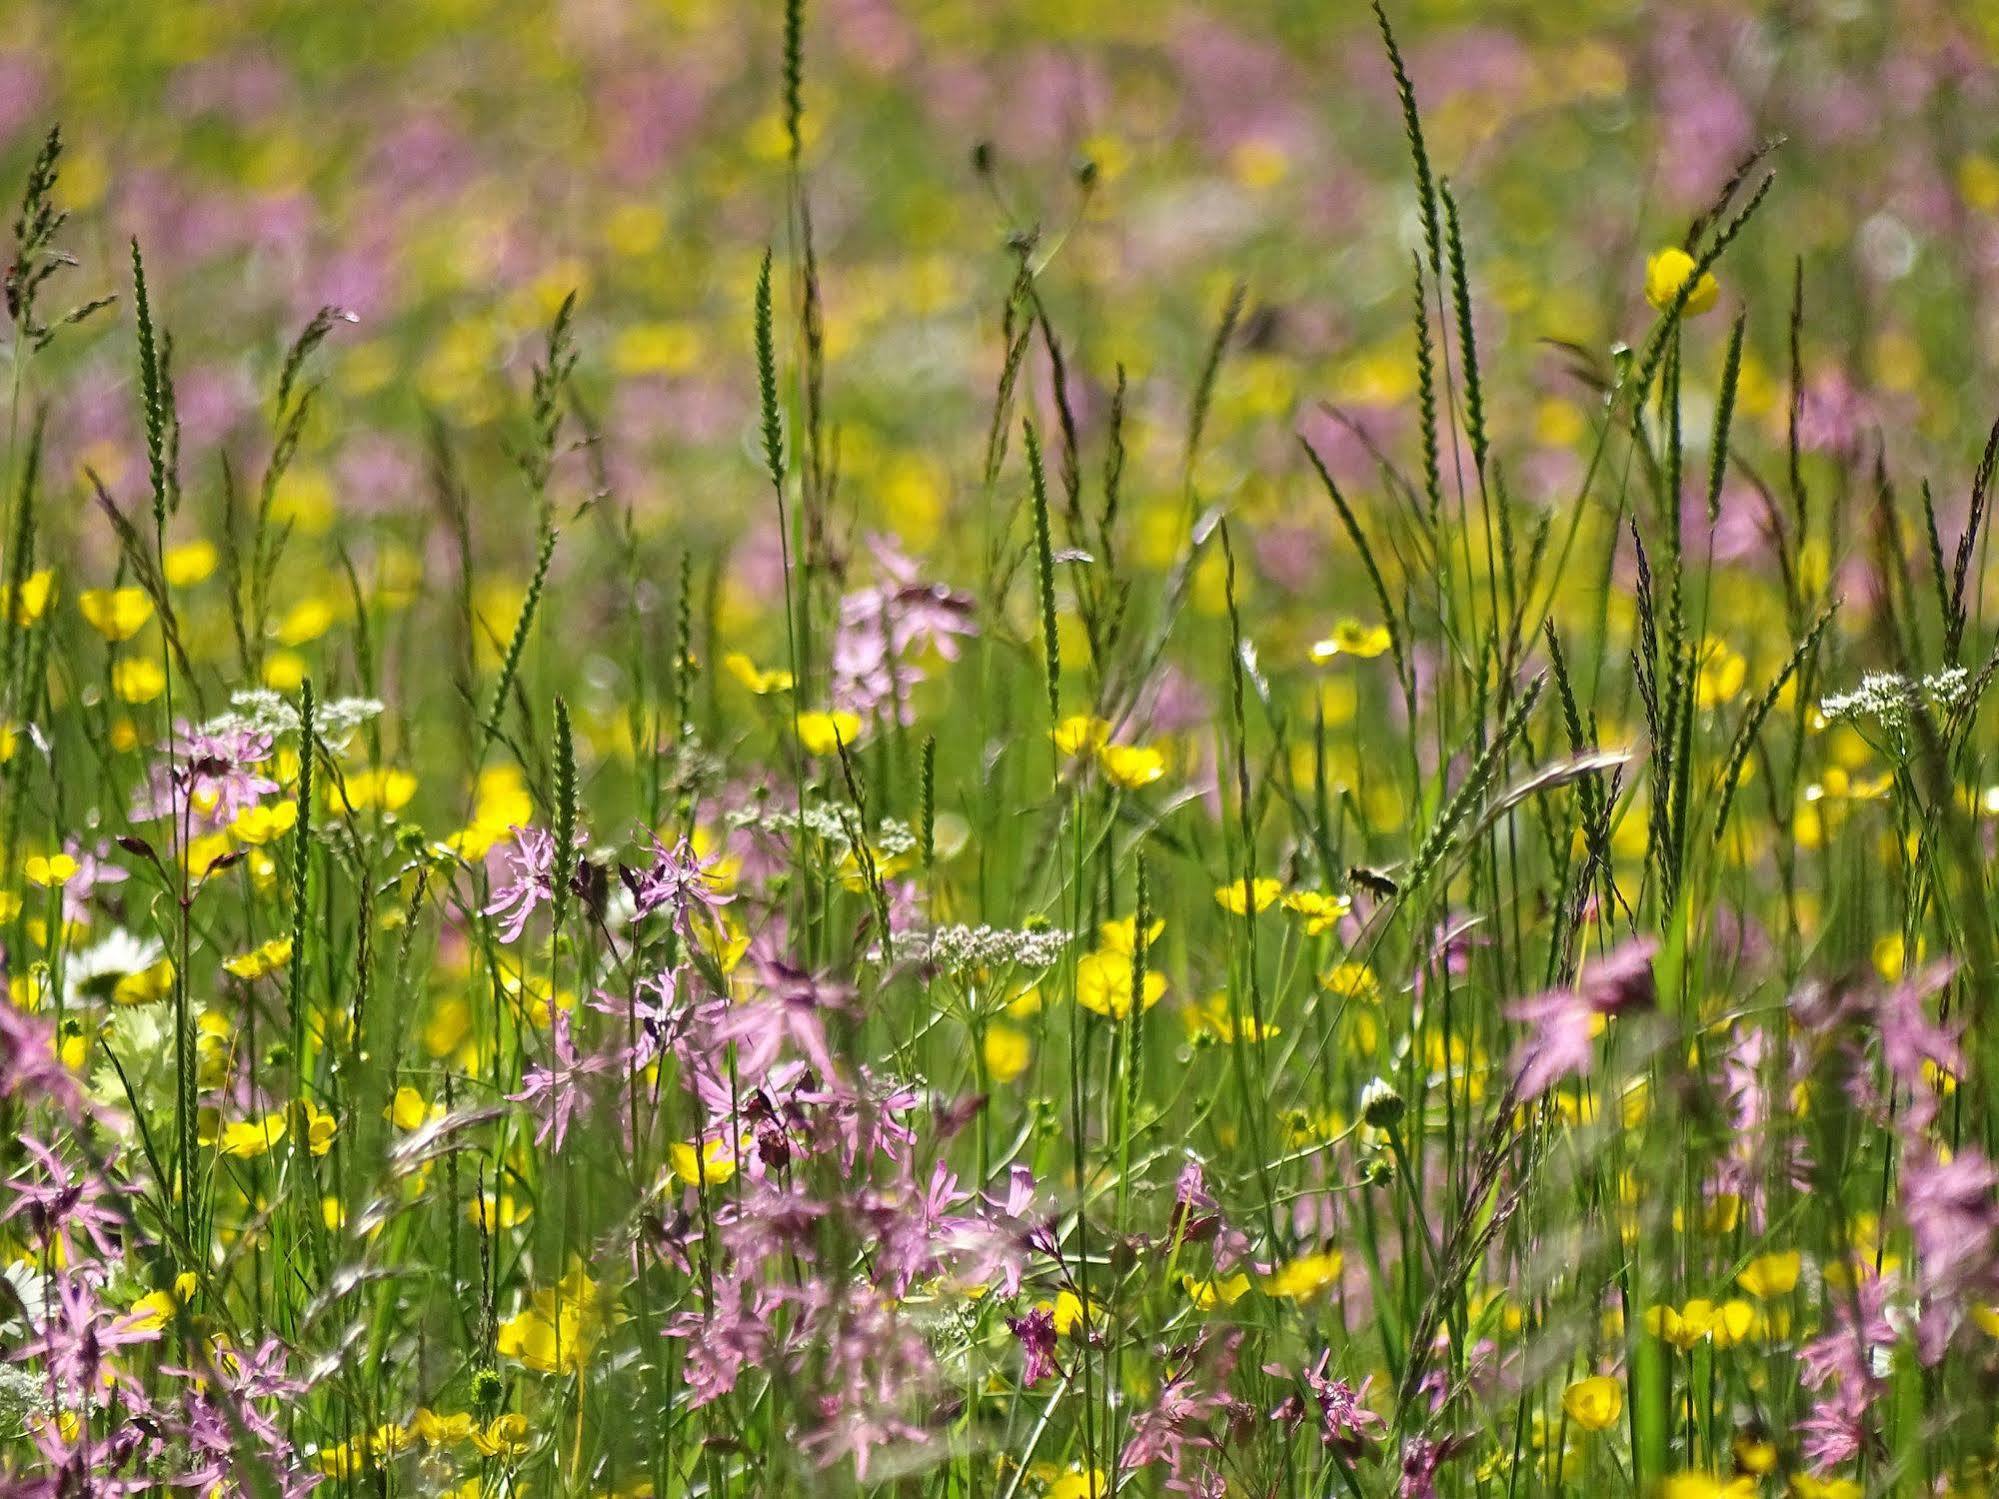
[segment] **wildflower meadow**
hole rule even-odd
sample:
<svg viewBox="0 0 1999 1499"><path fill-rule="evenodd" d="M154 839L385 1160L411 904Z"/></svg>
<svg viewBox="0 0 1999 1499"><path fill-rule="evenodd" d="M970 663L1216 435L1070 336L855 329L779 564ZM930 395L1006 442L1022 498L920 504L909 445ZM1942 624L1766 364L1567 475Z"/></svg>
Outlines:
<svg viewBox="0 0 1999 1499"><path fill-rule="evenodd" d="M1847 1499L1990 1494L1999 1470L1999 593L1999 12L1983 0L412 0L396 6L15 0L0 9L0 168L8 183L0 533L0 1496L743 1496Z"/></svg>

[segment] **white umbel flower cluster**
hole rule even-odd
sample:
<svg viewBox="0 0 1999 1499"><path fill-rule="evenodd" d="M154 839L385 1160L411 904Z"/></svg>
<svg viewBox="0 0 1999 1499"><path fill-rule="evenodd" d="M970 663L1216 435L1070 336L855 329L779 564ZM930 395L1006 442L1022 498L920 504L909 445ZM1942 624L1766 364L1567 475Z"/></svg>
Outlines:
<svg viewBox="0 0 1999 1499"><path fill-rule="evenodd" d="M1905 729L1916 707L1926 700L1935 709L1948 714L1961 706L1968 692L1969 674L1963 667L1955 667L1916 680L1894 673L1872 673L1865 675L1853 691L1823 698L1819 710L1828 723L1870 717L1891 730Z"/></svg>
<svg viewBox="0 0 1999 1499"><path fill-rule="evenodd" d="M898 955L926 963L950 975L1009 966L1045 970L1057 963L1072 934L1052 927L1014 929L954 924L898 937Z"/></svg>
<svg viewBox="0 0 1999 1499"><path fill-rule="evenodd" d="M766 833L793 834L801 830L814 836L834 850L845 852L851 850L850 813L837 804L822 803L808 806L800 814L769 808L743 809L730 813L727 820L731 828L749 828ZM876 856L893 858L913 851L917 845L916 835L905 822L883 817L869 846Z"/></svg>
<svg viewBox="0 0 1999 1499"><path fill-rule="evenodd" d="M265 689L236 691L231 697L232 712L221 715L202 726L202 733L220 736L235 731L248 730L277 737L298 733L302 723L296 706L277 692ZM370 698L347 697L317 704L314 711L315 728L322 738L337 748L359 726L384 712L383 702Z"/></svg>

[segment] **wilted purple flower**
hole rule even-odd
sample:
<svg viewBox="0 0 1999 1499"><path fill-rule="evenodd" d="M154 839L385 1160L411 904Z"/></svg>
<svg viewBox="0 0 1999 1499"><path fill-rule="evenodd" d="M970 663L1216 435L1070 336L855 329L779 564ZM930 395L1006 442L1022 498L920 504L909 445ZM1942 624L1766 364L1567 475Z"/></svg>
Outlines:
<svg viewBox="0 0 1999 1499"><path fill-rule="evenodd" d="M1031 1310L1022 1317L1007 1317L1007 1326L1021 1346L1024 1361L1022 1379L1025 1386L1032 1387L1057 1370L1055 1355L1057 1340L1052 1310L1044 1307Z"/></svg>
<svg viewBox="0 0 1999 1499"><path fill-rule="evenodd" d="M1440 1467L1470 1445L1469 1439L1455 1437L1439 1441L1420 1436L1406 1438L1401 1454L1399 1499L1436 1499L1435 1478Z"/></svg>
<svg viewBox="0 0 1999 1499"><path fill-rule="evenodd" d="M1332 1354L1328 1348L1304 1378L1318 1406L1321 1438L1329 1446L1336 1447L1350 1459L1356 1459L1366 1454L1386 1432L1386 1421L1364 1403L1373 1376L1365 1377L1357 1390L1344 1379L1328 1379L1324 1374Z"/></svg>

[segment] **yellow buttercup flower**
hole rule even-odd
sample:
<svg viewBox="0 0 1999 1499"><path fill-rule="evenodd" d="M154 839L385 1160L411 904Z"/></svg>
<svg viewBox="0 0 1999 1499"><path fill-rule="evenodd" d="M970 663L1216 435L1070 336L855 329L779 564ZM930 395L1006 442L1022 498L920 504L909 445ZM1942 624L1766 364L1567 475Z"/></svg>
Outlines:
<svg viewBox="0 0 1999 1499"><path fill-rule="evenodd" d="M255 949L224 959L222 965L225 971L235 977L247 980L255 980L287 965L292 955L293 945L291 937L281 937L268 940Z"/></svg>
<svg viewBox="0 0 1999 1499"><path fill-rule="evenodd" d="M1374 1001L1380 998L1379 982L1368 964L1351 961L1341 961L1319 976L1320 985L1331 993L1342 998Z"/></svg>
<svg viewBox="0 0 1999 1499"><path fill-rule="evenodd" d="M1078 1003L1091 1012L1121 1020L1130 1014L1133 1001L1132 958L1130 954L1099 950L1079 959L1076 979ZM1156 1006L1165 993L1166 981L1163 974L1148 970L1143 981L1142 1006L1148 1010Z"/></svg>
<svg viewBox="0 0 1999 1499"><path fill-rule="evenodd" d="M1053 1478L1046 1490L1046 1499L1106 1499L1110 1492L1109 1481L1102 1470L1093 1468L1086 1472L1079 1470L1064 1472Z"/></svg>
<svg viewBox="0 0 1999 1499"><path fill-rule="evenodd" d="M333 807L336 812L343 812L350 808L358 812L377 808L387 812L399 812L413 797L419 784L415 776L406 771L390 768L383 768L359 772L345 778L340 794L334 796Z"/></svg>
<svg viewBox="0 0 1999 1499"><path fill-rule="evenodd" d="M1197 1309L1206 1310L1233 1305L1248 1291L1250 1283L1247 1273L1238 1272L1224 1277L1213 1276L1197 1280L1193 1275L1183 1274L1181 1278L1183 1288L1189 1299Z"/></svg>
<svg viewBox="0 0 1999 1499"><path fill-rule="evenodd" d="M1674 246L1656 252L1647 259L1645 293L1648 301L1656 309L1663 312L1670 307L1697 268L1697 262L1685 251ZM1684 304L1684 316L1697 316L1715 306L1720 291L1712 272L1702 272Z"/></svg>
<svg viewBox="0 0 1999 1499"><path fill-rule="evenodd" d="M1801 1255L1796 1251L1763 1254L1751 1261L1737 1276L1737 1283L1751 1295L1760 1300L1769 1300L1792 1292L1798 1281L1802 1262Z"/></svg>
<svg viewBox="0 0 1999 1499"><path fill-rule="evenodd" d="M274 633L281 645L293 647L308 643L325 634L337 620L337 610L329 600L316 596L308 596L293 604L276 626Z"/></svg>
<svg viewBox="0 0 1999 1499"><path fill-rule="evenodd" d="M78 608L88 623L109 642L120 643L136 635L152 616L154 607L150 597L141 588L125 587L112 590L86 590L77 597Z"/></svg>
<svg viewBox="0 0 1999 1499"><path fill-rule="evenodd" d="M282 1112L265 1114L260 1120L235 1121L223 1127L217 1139L217 1146L221 1154L238 1159L254 1158L266 1154L285 1138L287 1128Z"/></svg>
<svg viewBox="0 0 1999 1499"><path fill-rule="evenodd" d="M1646 1311L1644 1320L1647 1330L1683 1352L1690 1351L1696 1344L1709 1337L1715 1326L1716 1310L1712 1301L1696 1297L1677 1309L1665 1304L1653 1306Z"/></svg>
<svg viewBox="0 0 1999 1499"><path fill-rule="evenodd" d="M1593 1376L1571 1383L1563 1394L1563 1408L1573 1422L1587 1431L1596 1432L1604 1431L1616 1423L1623 1409L1624 1395L1622 1386L1615 1378L1608 1376Z"/></svg>
<svg viewBox="0 0 1999 1499"><path fill-rule="evenodd" d="M1379 656L1391 647L1392 635L1386 625L1368 625L1354 619L1341 619L1330 634L1310 646L1309 656L1314 662L1323 663L1344 656L1366 659Z"/></svg>
<svg viewBox="0 0 1999 1499"><path fill-rule="evenodd" d="M1263 1281L1263 1288L1268 1295L1278 1299L1301 1301L1311 1299L1337 1283L1343 1270L1343 1254L1335 1249L1301 1256L1285 1263Z"/></svg>
<svg viewBox="0 0 1999 1499"><path fill-rule="evenodd" d="M0 608L11 607L14 623L19 626L33 625L44 616L52 599L54 587L54 575L51 569L41 569L31 574L22 582L17 596L10 585L0 585Z"/></svg>
<svg viewBox="0 0 1999 1499"><path fill-rule="evenodd" d="M1715 1348L1725 1349L1760 1338L1767 1331L1767 1322L1760 1310L1752 1302L1739 1298L1733 1298L1718 1305L1715 1309L1711 1335Z"/></svg>
<svg viewBox="0 0 1999 1499"><path fill-rule="evenodd" d="M668 1144L669 1163L673 1174L686 1184L716 1186L725 1184L734 1177L737 1167L737 1151L727 1139L717 1137L701 1142L698 1151L695 1144L675 1141Z"/></svg>
<svg viewBox="0 0 1999 1499"><path fill-rule="evenodd" d="M1317 936L1330 930L1351 911L1351 899L1346 896L1314 891L1300 891L1284 895L1281 902L1283 908L1304 918L1306 935Z"/></svg>
<svg viewBox="0 0 1999 1499"><path fill-rule="evenodd" d="M416 1130L435 1117L442 1117L442 1106L432 1107L418 1090L408 1085L402 1085L397 1088L386 1114L396 1128L406 1131Z"/></svg>
<svg viewBox="0 0 1999 1499"><path fill-rule="evenodd" d="M1726 1480L1704 1472L1688 1471L1668 1477L1659 1490L1660 1499L1754 1499L1758 1491L1754 1476L1741 1475Z"/></svg>
<svg viewBox="0 0 1999 1499"><path fill-rule="evenodd" d="M608 1322L606 1310L600 1304L598 1286L575 1260L558 1285L535 1292L529 1306L499 1326L495 1345L499 1353L541 1373L575 1373L584 1367L591 1351Z"/></svg>
<svg viewBox="0 0 1999 1499"><path fill-rule="evenodd" d="M112 996L114 1004L132 1006L154 1003L166 998L171 992L176 970L170 958L162 957L150 965L133 973L121 976L113 987Z"/></svg>
<svg viewBox="0 0 1999 1499"><path fill-rule="evenodd" d="M1259 913L1269 908L1283 891L1282 881L1265 877L1255 879L1246 891L1244 881L1238 880L1217 888L1214 895L1217 902L1229 914L1242 915L1250 908Z"/></svg>
<svg viewBox="0 0 1999 1499"><path fill-rule="evenodd" d="M1164 754L1156 748L1137 745L1109 744L1098 748L1097 759L1107 778L1121 789L1136 790L1160 780L1165 775L1166 763Z"/></svg>
<svg viewBox="0 0 1999 1499"><path fill-rule="evenodd" d="M1136 915L1105 922L1100 925L1101 945L1103 950L1120 953L1129 958L1136 950ZM1158 941L1165 929L1164 919L1155 919L1148 925L1147 936L1148 946Z"/></svg>
<svg viewBox="0 0 1999 1499"><path fill-rule="evenodd" d="M206 540L198 539L189 543L167 548L162 560L162 571L168 584L174 587L187 587L201 582L213 573L218 561L218 553L214 544Z"/></svg>
<svg viewBox="0 0 1999 1499"><path fill-rule="evenodd" d="M1105 720L1085 715L1078 715L1063 719L1050 733L1050 737L1060 752L1066 756L1074 756L1096 752L1106 746L1112 725Z"/></svg>
<svg viewBox="0 0 1999 1499"><path fill-rule="evenodd" d="M42 887L57 887L66 884L81 871L78 861L66 852L47 856L32 855L24 861L24 875L29 882Z"/></svg>
<svg viewBox="0 0 1999 1499"><path fill-rule="evenodd" d="M157 698L166 690L166 674L160 663L148 657L122 657L113 664L111 675L113 691L123 701L136 704L149 702Z"/></svg>
<svg viewBox="0 0 1999 1499"><path fill-rule="evenodd" d="M797 732L800 743L808 754L820 757L834 755L842 745L852 748L861 736L863 725L859 717L851 712L837 710L832 712L812 711L798 715Z"/></svg>
<svg viewBox="0 0 1999 1499"><path fill-rule="evenodd" d="M322 1110L310 1098L301 1098L297 1106L304 1122L305 1135L311 1155L318 1157L328 1154L338 1129L338 1118L329 1112Z"/></svg>
<svg viewBox="0 0 1999 1499"><path fill-rule="evenodd" d="M723 668L751 693L758 695L766 695L789 690L793 685L792 672L776 669L765 670L758 667L751 658L741 652L732 652L723 657Z"/></svg>
<svg viewBox="0 0 1999 1499"><path fill-rule="evenodd" d="M993 1022L987 1027L982 1044L982 1053L987 1073L993 1082L1000 1084L1012 1083L1025 1072L1031 1060L1032 1048L1028 1036L1013 1026Z"/></svg>
<svg viewBox="0 0 1999 1499"><path fill-rule="evenodd" d="M533 1450L533 1440L526 1418L518 1413L507 1413L494 1418L483 1430L475 1433L471 1439L474 1446L483 1456L517 1460ZM504 1324L500 1332L505 1336Z"/></svg>
<svg viewBox="0 0 1999 1499"><path fill-rule="evenodd" d="M427 1445L433 1447L469 1443L478 1429L476 1421L469 1412L445 1413L434 1412L425 1407L419 1407L413 1415L409 1428L411 1432Z"/></svg>
<svg viewBox="0 0 1999 1499"><path fill-rule="evenodd" d="M1054 1330L1058 1336L1069 1337L1084 1326L1085 1322L1098 1323L1101 1313L1095 1302L1088 1303L1088 1318L1085 1317L1086 1302L1072 1290L1064 1289L1059 1291L1053 1303L1041 1303L1042 1308L1050 1310Z"/></svg>
<svg viewBox="0 0 1999 1499"><path fill-rule="evenodd" d="M230 825L231 830L240 841L250 846L262 846L291 831L296 826L298 811L296 802L274 802L247 807L235 817Z"/></svg>

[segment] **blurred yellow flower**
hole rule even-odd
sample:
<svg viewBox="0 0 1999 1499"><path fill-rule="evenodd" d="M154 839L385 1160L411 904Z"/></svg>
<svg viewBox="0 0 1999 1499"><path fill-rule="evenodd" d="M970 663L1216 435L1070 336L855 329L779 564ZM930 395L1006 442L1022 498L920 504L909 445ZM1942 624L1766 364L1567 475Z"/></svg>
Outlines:
<svg viewBox="0 0 1999 1499"><path fill-rule="evenodd" d="M1077 1002L1084 1008L1097 1014L1121 1020L1130 1014L1133 1001L1132 958L1129 954L1100 950L1080 958L1076 974ZM1143 983L1143 1007L1148 1010L1156 1006L1165 993L1166 981L1163 974L1148 970Z"/></svg>
<svg viewBox="0 0 1999 1499"><path fill-rule="evenodd" d="M1183 1289L1190 1300L1198 1310L1210 1310L1218 1306L1225 1307L1235 1304L1249 1289L1250 1282L1247 1273L1238 1272L1227 1276L1198 1279L1188 1273L1181 1276Z"/></svg>
<svg viewBox="0 0 1999 1499"><path fill-rule="evenodd" d="M1670 246L1648 257L1644 290L1648 301L1656 309L1663 312L1671 306L1697 268L1697 262L1685 250ZM1684 315L1694 317L1715 306L1720 288L1711 272L1702 272L1684 304Z"/></svg>
<svg viewBox="0 0 1999 1499"><path fill-rule="evenodd" d="M1283 883L1273 878L1261 877L1251 882L1239 880L1217 888L1214 893L1217 904L1230 914L1243 915L1250 908L1259 913L1269 908L1283 892Z"/></svg>
<svg viewBox="0 0 1999 1499"><path fill-rule="evenodd" d="M243 953L222 959L222 971L240 979L259 979L292 961L292 939L288 937L273 937L268 941Z"/></svg>
<svg viewBox="0 0 1999 1499"><path fill-rule="evenodd" d="M674 1141L668 1144L669 1164L674 1175L688 1185L720 1186L731 1180L737 1171L737 1151L728 1139L716 1137L701 1142L698 1151L694 1143Z"/></svg>
<svg viewBox="0 0 1999 1499"><path fill-rule="evenodd" d="M168 584L175 587L186 587L199 583L211 575L217 565L218 555L216 547L208 540L198 539L181 545L168 548L163 556L162 571Z"/></svg>
<svg viewBox="0 0 1999 1499"><path fill-rule="evenodd" d="M1026 1034L1013 1026L993 1022L987 1027L982 1044L982 1054L987 1072L992 1081L999 1084L1011 1083L1025 1072L1031 1059L1031 1044Z"/></svg>
<svg viewBox="0 0 1999 1499"><path fill-rule="evenodd" d="M1098 759L1108 779L1123 790L1136 790L1160 780L1166 771L1165 756L1155 748L1136 745L1113 744L1103 746L1097 751Z"/></svg>
<svg viewBox="0 0 1999 1499"><path fill-rule="evenodd" d="M1337 1249L1300 1256L1285 1263L1263 1281L1263 1290L1274 1298L1297 1301L1311 1299L1338 1282L1343 1270L1343 1254Z"/></svg>
<svg viewBox="0 0 1999 1499"><path fill-rule="evenodd" d="M171 959L163 957L136 972L121 976L113 987L112 996L115 1005L132 1006L156 1003L170 995L176 970Z"/></svg>
<svg viewBox="0 0 1999 1499"><path fill-rule="evenodd" d="M39 569L23 580L17 597L10 585L0 585L0 608L11 607L14 623L20 626L28 626L38 622L46 612L53 594L54 576L52 569Z"/></svg>
<svg viewBox="0 0 1999 1499"><path fill-rule="evenodd" d="M247 807L234 818L229 827L236 837L247 845L260 846L270 842L292 830L297 823L298 811L296 802L274 802Z"/></svg>
<svg viewBox="0 0 1999 1499"><path fill-rule="evenodd" d="M1112 726L1105 720L1085 715L1078 715L1063 719L1050 733L1050 737L1060 752L1067 757L1096 752L1105 746Z"/></svg>
<svg viewBox="0 0 1999 1499"><path fill-rule="evenodd" d="M1751 1295L1761 1300L1768 1300L1790 1293L1798 1282L1802 1261L1801 1255L1796 1251L1763 1254L1752 1260L1736 1277L1739 1285Z"/></svg>
<svg viewBox="0 0 1999 1499"><path fill-rule="evenodd" d="M263 1156L285 1138L287 1128L283 1114L274 1112L265 1115L259 1120L236 1121L224 1126L218 1137L217 1144L220 1153L231 1158L246 1159Z"/></svg>
<svg viewBox="0 0 1999 1499"><path fill-rule="evenodd" d="M730 652L723 657L723 668L750 692L759 696L789 690L793 684L792 674L788 671L776 669L760 669L748 655L738 652Z"/></svg>
<svg viewBox="0 0 1999 1499"><path fill-rule="evenodd" d="M1563 1393L1563 1408L1573 1422L1589 1432L1602 1432L1616 1423L1623 1409L1624 1393L1621 1384L1613 1377L1600 1375L1586 1378L1570 1384Z"/></svg>
<svg viewBox="0 0 1999 1499"><path fill-rule="evenodd" d="M159 697L166 688L166 675L161 665L149 657L124 657L114 663L111 675L113 690L122 701L135 704L149 702Z"/></svg>
<svg viewBox="0 0 1999 1499"><path fill-rule="evenodd" d="M1136 950L1136 915L1100 923L1101 947L1106 951L1120 953L1129 958ZM1157 942L1166 927L1162 918L1151 921L1147 930L1147 945Z"/></svg>
<svg viewBox="0 0 1999 1499"><path fill-rule="evenodd" d="M78 608L88 623L110 643L122 642L137 634L154 613L152 601L141 588L125 587L112 590L86 590L78 596Z"/></svg>
<svg viewBox="0 0 1999 1499"><path fill-rule="evenodd" d="M557 1286L535 1292L529 1306L499 1326L496 1343L497 1352L542 1373L574 1373L582 1369L606 1322L596 1283L583 1271L580 1262L573 1262L570 1271Z"/></svg>
<svg viewBox="0 0 1999 1499"><path fill-rule="evenodd" d="M79 873L80 867L77 860L67 853L57 853L49 856L36 855L28 857L24 863L24 876L30 883L44 887L54 887L64 885Z"/></svg>
<svg viewBox="0 0 1999 1499"><path fill-rule="evenodd" d="M797 720L797 733L801 745L808 754L821 757L835 754L842 745L852 749L862 733L862 722L856 714L842 710L832 712L812 711L799 714Z"/></svg>
<svg viewBox="0 0 1999 1499"><path fill-rule="evenodd" d="M1385 625L1367 625L1352 619L1343 619L1337 623L1329 636L1314 643L1309 652L1312 661L1323 663L1342 655L1366 659L1376 657L1389 649L1392 642L1391 633Z"/></svg>

